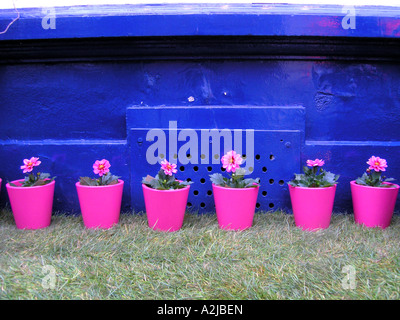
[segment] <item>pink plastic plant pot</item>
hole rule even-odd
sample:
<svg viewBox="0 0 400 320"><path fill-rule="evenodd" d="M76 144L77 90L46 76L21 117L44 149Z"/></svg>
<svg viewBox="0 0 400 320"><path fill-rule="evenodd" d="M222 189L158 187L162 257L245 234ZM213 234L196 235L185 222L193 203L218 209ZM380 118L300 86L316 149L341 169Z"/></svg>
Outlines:
<svg viewBox="0 0 400 320"><path fill-rule="evenodd" d="M178 231L182 226L186 209L190 186L181 189L169 190L160 190L154 189L142 184L146 211L149 227L155 230L170 232Z"/></svg>
<svg viewBox="0 0 400 320"><path fill-rule="evenodd" d="M120 179L118 184L101 186L91 186L81 185L78 181L76 184L77 191L83 220L85 227L91 229L108 229L118 223L120 215L124 181Z"/></svg>
<svg viewBox="0 0 400 320"><path fill-rule="evenodd" d="M328 228L330 223L335 195L336 189L336 185L324 188L317 188L295 187L289 185L289 189L291 200L294 218L296 226L304 230L311 231L315 231L319 229L324 229Z"/></svg>
<svg viewBox="0 0 400 320"><path fill-rule="evenodd" d="M384 229L390 225L399 189L399 185L390 183L386 183L394 187L386 188L364 186L356 184L354 180L350 182L353 206L355 222L371 228L378 227Z"/></svg>
<svg viewBox="0 0 400 320"><path fill-rule="evenodd" d="M51 222L52 210L54 193L55 181L53 181L46 185L30 187L19 187L22 183L25 179L16 180L11 182L18 186L18 187L12 186L7 182L6 187L10 201L11 207L18 230L19 229L39 229L48 227Z"/></svg>
<svg viewBox="0 0 400 320"><path fill-rule="evenodd" d="M255 210L259 189L259 187L245 188L228 188L219 186L212 184L217 218L220 229L229 230L235 230L239 231L247 229L252 226Z"/></svg>

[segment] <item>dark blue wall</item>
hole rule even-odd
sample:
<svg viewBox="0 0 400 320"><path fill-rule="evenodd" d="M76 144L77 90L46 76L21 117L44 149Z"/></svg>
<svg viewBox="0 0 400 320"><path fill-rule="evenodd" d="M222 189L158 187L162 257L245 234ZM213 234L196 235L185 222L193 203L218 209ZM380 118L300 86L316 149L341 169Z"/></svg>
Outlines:
<svg viewBox="0 0 400 320"><path fill-rule="evenodd" d="M279 182L287 182L310 157L326 159L326 169L341 175L335 203L336 210L351 210L350 180L362 175L371 154L388 159L388 176L400 178L400 132L398 128L400 117L400 28L398 8L356 8L357 29L344 29L340 26L344 15L338 6L313 7L306 12L299 6L273 6L269 15L266 8L241 5L223 9L217 6L190 6L190 13L182 13L181 6L155 6L56 8L56 30L43 30L40 25L44 15L40 9L21 11L21 17L0 40L0 176L3 180L0 199L3 206L8 200L5 190L5 181L20 178L22 159L38 155L42 161L41 169L57 176L54 209L80 212L74 183L82 175L91 175L94 159L110 159L112 172L126 181L123 201L125 210L132 206L137 210L143 209L140 181L142 176L156 173L159 167L147 165L144 155L150 142L146 141L146 132L152 128L168 128L168 120L176 120L180 129L255 129L255 144L254 175L261 177L262 187L259 199L259 209L265 210L290 207L287 185ZM210 188L208 174L220 170L220 165L203 165L187 164L180 171L177 176L195 181L189 201L194 209L203 212L213 210L213 199L207 193ZM15 13L11 10L0 14L0 29L10 21Z"/></svg>

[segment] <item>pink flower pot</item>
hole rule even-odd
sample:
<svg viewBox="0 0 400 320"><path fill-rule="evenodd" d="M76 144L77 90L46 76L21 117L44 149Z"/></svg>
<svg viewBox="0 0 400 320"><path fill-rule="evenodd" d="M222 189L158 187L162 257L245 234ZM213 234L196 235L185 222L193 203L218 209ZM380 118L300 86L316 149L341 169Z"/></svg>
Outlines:
<svg viewBox="0 0 400 320"><path fill-rule="evenodd" d="M395 186L390 188L385 188L357 185L354 180L350 182L354 214L354 218L356 223L365 225L367 227L379 227L383 229L389 226L393 213L399 189L399 185L396 184L386 183Z"/></svg>
<svg viewBox="0 0 400 320"><path fill-rule="evenodd" d="M142 183L146 211L149 227L155 230L171 232L179 230L182 226L186 209L190 186L181 189L171 190L159 190L148 187Z"/></svg>
<svg viewBox="0 0 400 320"><path fill-rule="evenodd" d="M24 179L16 180L11 182L18 186L18 187L11 186L8 182L6 185L7 190L10 201L11 207L18 230L19 229L39 229L48 227L51 222L52 210L54 193L55 181L53 181L46 185L30 187L19 187L22 183Z"/></svg>
<svg viewBox="0 0 400 320"><path fill-rule="evenodd" d="M229 188L218 186L212 184L217 217L218 223L220 228L226 230L244 230L250 228L253 222L259 187L249 188Z"/></svg>
<svg viewBox="0 0 400 320"><path fill-rule="evenodd" d="M102 186L91 186L81 185L78 181L76 185L77 190L82 216L85 227L92 229L98 228L103 229L108 229L118 223L120 214L124 182L124 181L120 179L118 184Z"/></svg>
<svg viewBox="0 0 400 320"><path fill-rule="evenodd" d="M313 231L320 229L324 229L328 228L330 223L335 195L336 189L336 185L324 188L317 188L295 187L289 185L289 189L291 200L294 218L296 226L304 230Z"/></svg>

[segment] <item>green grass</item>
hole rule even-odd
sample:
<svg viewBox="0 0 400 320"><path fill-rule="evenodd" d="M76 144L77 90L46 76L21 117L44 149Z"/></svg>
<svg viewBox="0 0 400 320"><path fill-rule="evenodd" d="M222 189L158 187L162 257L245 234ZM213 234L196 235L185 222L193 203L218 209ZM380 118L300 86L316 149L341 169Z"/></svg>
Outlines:
<svg viewBox="0 0 400 320"><path fill-rule="evenodd" d="M316 232L305 232L295 227L293 217L282 212L256 214L253 227L243 232L224 231L219 229L215 215L200 216L187 214L182 230L174 233L164 233L151 230L147 225L146 216L123 214L118 225L108 230L86 230L80 217L55 215L49 228L33 231L17 229L10 211L4 209L0 214L0 299L400 299L400 216L394 215L391 226L386 229L368 229L355 224L352 215L334 215L329 229ZM341 270L347 265L354 266L356 273L356 289L344 289L341 282L345 275ZM47 265L54 268L56 281L53 289L45 289L42 282L50 276L42 267Z"/></svg>

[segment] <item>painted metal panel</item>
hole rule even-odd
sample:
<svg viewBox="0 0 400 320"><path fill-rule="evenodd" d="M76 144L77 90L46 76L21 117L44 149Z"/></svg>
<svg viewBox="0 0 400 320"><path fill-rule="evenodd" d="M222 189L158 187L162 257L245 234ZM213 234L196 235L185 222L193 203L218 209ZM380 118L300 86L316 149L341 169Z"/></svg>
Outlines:
<svg viewBox="0 0 400 320"><path fill-rule="evenodd" d="M143 194L141 188L141 179L148 174L155 175L160 168L159 163L165 158L178 165L177 178L193 180L188 201L188 208L201 213L215 211L209 175L217 172L225 174L222 169L220 159L223 154L233 148L247 159L244 164L252 177L261 177L261 185L257 208L261 210L290 209L290 202L286 182L300 169L301 147L303 145L305 113L304 107L218 106L197 108L177 107L162 107L152 108L132 107L127 110L128 142L130 156L133 160L131 164L131 189L132 207L137 211L144 210ZM215 129L215 139L208 134ZM250 130L244 126L254 124ZM162 147L153 150L155 144Z"/></svg>
<svg viewBox="0 0 400 320"><path fill-rule="evenodd" d="M112 161L113 171L127 181L124 197L124 207L140 205L139 190L130 192L129 186L137 187L142 175L153 172L154 165L147 166L144 150L152 144L145 139L145 133L154 128L165 128L166 137L170 137L169 120L176 120L178 129L192 128L196 133L204 129L253 129L255 142L260 159L254 161L254 175L260 176L267 195L260 199L260 208L269 210L269 203L274 203L274 208L287 207L289 199L285 186L280 186L278 181L290 179L293 173L299 171L307 159L317 157L326 159L326 168L341 175L334 208L341 211L352 211L348 182L361 174L369 155L377 155L387 158L389 165L388 175L399 179L400 76L399 8L356 7L356 29L344 29L341 24L344 14L339 6L256 5L209 6L107 6L56 8L56 29L43 29L42 24L45 13L40 9L21 10L21 16L0 39L0 176L4 182L21 176L19 165L23 158L38 155L51 162L50 167L42 166L59 177L56 189L56 210L79 211L74 183L81 174L90 175L93 160L104 157ZM220 170L216 163L197 165L189 162L178 175L187 174L193 178ZM193 210L200 205L202 212L213 208L206 184L200 183L199 195L190 194ZM15 10L0 11L0 31L14 18ZM8 201L3 182L0 200L2 205ZM200 191L208 199L202 209ZM267 160L271 152L276 160Z"/></svg>
<svg viewBox="0 0 400 320"><path fill-rule="evenodd" d="M391 141L336 141L332 140L328 141L316 141L308 140L305 144L303 159L303 163L309 158L322 158L326 160L325 169L341 175L340 176L333 209L337 212L345 212L349 213L353 211L351 198L350 181L354 180L362 175L368 166L366 162L372 155L379 156L387 160L388 164L388 170L383 174L387 177L392 177L396 179L395 183L399 183L400 161L400 143ZM396 211L400 206L400 200L398 197L396 205Z"/></svg>
<svg viewBox="0 0 400 320"><path fill-rule="evenodd" d="M265 35L276 36L380 37L389 38L396 38L400 37L398 20L400 16L400 7L362 6L349 7L338 5L264 4L165 4L163 5L121 5L64 7L20 9L20 17L9 29L5 34L0 35L0 39L8 40L37 39L51 39L72 38L144 36L236 36L247 35L261 36ZM13 10L3 10L0 14L0 26L6 27L18 14ZM354 26L349 27L346 16L356 17L356 22Z"/></svg>
<svg viewBox="0 0 400 320"><path fill-rule="evenodd" d="M128 168L129 156L126 151L126 140L42 140L18 141L14 140L12 141L0 141L0 153L2 160L1 165L0 176L3 180L0 196L2 204L8 201L7 191L4 185L9 181L20 179L24 176L20 168L23 159L33 156L38 156L42 162L39 168L41 172L47 172L56 177L54 203L53 207L54 211L61 211L68 214L80 214L80 208L75 183L79 181L79 176L95 176L92 166L95 160L105 158L109 160L111 164L111 172L127 182L124 187L122 211L127 212L130 208L130 185L129 181L130 177Z"/></svg>

